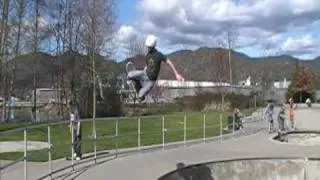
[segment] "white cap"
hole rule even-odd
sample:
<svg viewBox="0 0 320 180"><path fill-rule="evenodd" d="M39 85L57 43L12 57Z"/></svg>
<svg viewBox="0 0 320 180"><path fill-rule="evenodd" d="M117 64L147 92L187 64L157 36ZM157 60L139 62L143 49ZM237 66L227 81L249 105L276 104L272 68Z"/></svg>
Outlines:
<svg viewBox="0 0 320 180"><path fill-rule="evenodd" d="M157 41L155 36L153 35L148 35L145 41L145 46L150 47L155 47L156 45L156 41Z"/></svg>

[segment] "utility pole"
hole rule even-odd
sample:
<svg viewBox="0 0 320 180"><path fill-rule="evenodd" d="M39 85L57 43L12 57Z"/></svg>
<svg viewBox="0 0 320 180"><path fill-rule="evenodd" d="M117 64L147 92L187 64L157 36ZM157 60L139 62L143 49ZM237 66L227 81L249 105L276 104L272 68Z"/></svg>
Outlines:
<svg viewBox="0 0 320 180"><path fill-rule="evenodd" d="M228 46L228 51L229 67L229 80L231 86L233 82L232 81L232 66L231 51L231 42L230 31L227 32Z"/></svg>

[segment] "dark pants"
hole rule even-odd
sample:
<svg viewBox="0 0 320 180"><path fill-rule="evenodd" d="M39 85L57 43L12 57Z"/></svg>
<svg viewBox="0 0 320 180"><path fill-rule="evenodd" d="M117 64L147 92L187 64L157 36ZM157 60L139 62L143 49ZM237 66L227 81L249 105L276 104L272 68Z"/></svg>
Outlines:
<svg viewBox="0 0 320 180"><path fill-rule="evenodd" d="M81 145L82 135L81 126L80 129L79 134L77 137L77 132L75 128L74 133L74 137L73 135L74 139L74 145L73 143L74 153L78 154L77 155L77 157L81 157L82 156L81 151Z"/></svg>
<svg viewBox="0 0 320 180"><path fill-rule="evenodd" d="M284 131L286 129L284 127L285 119L281 117L278 118L279 129L280 131Z"/></svg>

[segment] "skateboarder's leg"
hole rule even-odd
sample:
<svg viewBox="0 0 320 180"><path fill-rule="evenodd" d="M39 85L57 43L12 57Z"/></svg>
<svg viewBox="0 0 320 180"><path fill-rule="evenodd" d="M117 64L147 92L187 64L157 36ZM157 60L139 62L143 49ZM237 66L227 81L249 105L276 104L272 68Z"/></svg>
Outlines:
<svg viewBox="0 0 320 180"><path fill-rule="evenodd" d="M141 79L142 81L144 74L145 76L145 72L141 70L133 70L135 71L130 71L128 74L127 78L129 79L127 80L132 80L134 84L134 87L137 93L139 92L142 86L141 83Z"/></svg>
<svg viewBox="0 0 320 180"><path fill-rule="evenodd" d="M138 94L138 97L139 101L143 101L148 93L151 91L155 83L155 81L147 80L146 80L142 82L142 86Z"/></svg>
<svg viewBox="0 0 320 180"><path fill-rule="evenodd" d="M130 80L132 80L139 81L143 79L141 78L145 75L145 71L141 70L134 70L129 72L128 73L127 78Z"/></svg>

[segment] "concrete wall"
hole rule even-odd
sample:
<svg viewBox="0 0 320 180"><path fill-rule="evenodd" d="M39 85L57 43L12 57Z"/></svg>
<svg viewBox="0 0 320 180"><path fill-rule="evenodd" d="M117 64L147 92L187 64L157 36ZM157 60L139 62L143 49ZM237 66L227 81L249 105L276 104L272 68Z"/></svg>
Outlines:
<svg viewBox="0 0 320 180"><path fill-rule="evenodd" d="M287 89L273 89L269 91L267 97L267 98L271 98L281 102L285 102L286 101L285 96L285 95L287 91ZM319 100L320 100L320 90L317 90L316 93L316 99Z"/></svg>
<svg viewBox="0 0 320 180"><path fill-rule="evenodd" d="M305 179L312 180L319 179L320 175L320 170L319 172L320 165L319 161L290 160L289 160L242 160L238 161L215 163L205 165L193 166L185 168L180 169L174 173L169 175L165 177L159 178L159 180L178 180L193 179L216 180L256 180L260 179L267 180L300 180Z"/></svg>
<svg viewBox="0 0 320 180"><path fill-rule="evenodd" d="M168 88L164 90L164 95L167 97L173 98L185 96L190 96L194 95L198 92L208 92L217 93L222 91L230 93L232 92L238 94L240 94L249 95L252 90L253 89L246 88L242 88L226 87L222 88L216 87L207 87L205 88Z"/></svg>
<svg viewBox="0 0 320 180"><path fill-rule="evenodd" d="M232 87L225 87L222 89L218 87L206 87L202 88L165 88L161 98L159 98L168 101L170 101L175 98L179 97L188 96L192 96L196 94L198 92L210 92L214 93L221 92L221 89L222 90L229 93L232 92L238 94L248 95L252 92L252 88ZM280 89L276 88L267 92L265 99L271 99L275 100L280 103L284 103L286 101L285 96L286 91L287 93L287 89ZM320 90L316 90L316 98L320 100ZM256 89L257 92L261 91L260 89Z"/></svg>

